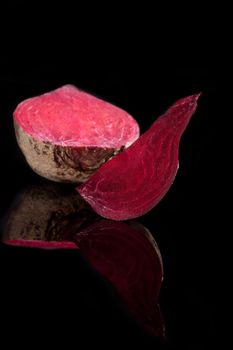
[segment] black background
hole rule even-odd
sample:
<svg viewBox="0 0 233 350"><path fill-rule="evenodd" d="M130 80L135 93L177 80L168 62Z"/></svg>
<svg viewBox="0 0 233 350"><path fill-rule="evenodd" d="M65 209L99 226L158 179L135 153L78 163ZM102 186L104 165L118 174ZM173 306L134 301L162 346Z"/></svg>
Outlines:
<svg viewBox="0 0 233 350"><path fill-rule="evenodd" d="M2 216L19 190L29 184L40 181L26 164L16 144L12 122L12 113L18 103L24 99L53 89L69 82L111 102L126 110L135 117L144 132L159 115L164 112L177 98L202 91L198 109L183 136L180 148L180 168L174 185L159 205L139 220L154 233L162 254L165 270L165 277L161 293L161 305L166 323L169 348L208 349L215 343L218 333L217 313L219 306L218 294L221 276L218 248L219 244L216 199L220 191L216 185L218 174L216 159L220 159L217 103L222 86L220 82L225 70L224 36L218 31L221 14L216 17L209 8L208 22L203 8L182 9L186 13L177 15L180 9L162 10L120 7L114 3L108 8L87 4L86 8L78 2L75 6L68 2L62 5L56 3L16 1L8 4L1 12L0 101L0 121L1 197L0 208ZM133 347L156 348L157 344L134 325L117 307L108 287L75 252L39 252L0 246L1 307L6 330L16 335L20 344L44 342L47 335L52 345L65 344L62 348L70 348L72 342L82 349L82 343L121 348L128 344Z"/></svg>

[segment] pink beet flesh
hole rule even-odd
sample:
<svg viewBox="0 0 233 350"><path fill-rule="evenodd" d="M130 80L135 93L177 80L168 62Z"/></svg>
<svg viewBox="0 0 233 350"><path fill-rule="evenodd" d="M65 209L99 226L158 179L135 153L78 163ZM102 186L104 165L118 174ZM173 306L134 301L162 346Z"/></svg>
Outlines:
<svg viewBox="0 0 233 350"><path fill-rule="evenodd" d="M82 91L71 85L66 85L58 89L40 96L28 99L19 104L14 114L15 119L25 132L36 139L57 145L75 147L106 147L119 148L123 146L127 147L133 143L139 136L139 128L137 123L128 113L117 107L111 104Z"/></svg>
<svg viewBox="0 0 233 350"><path fill-rule="evenodd" d="M196 94L179 100L167 110L167 112L156 120L149 130L145 133L129 148L106 163L84 184L77 188L78 191L97 213L104 217L116 220L125 220L141 216L153 208L165 195L174 181L178 167L178 151L180 138L197 106L197 101L200 94Z"/></svg>

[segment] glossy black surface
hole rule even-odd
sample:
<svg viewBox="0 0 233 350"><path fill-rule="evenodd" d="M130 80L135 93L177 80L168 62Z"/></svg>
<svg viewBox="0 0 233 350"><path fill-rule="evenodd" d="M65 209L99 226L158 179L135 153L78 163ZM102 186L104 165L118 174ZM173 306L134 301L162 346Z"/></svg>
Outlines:
<svg viewBox="0 0 233 350"><path fill-rule="evenodd" d="M112 21L108 20L100 34L96 33L97 25L87 35L87 27L91 27L92 19L88 19L86 26L77 24L82 16L72 19L72 10L60 8L58 17L52 7L45 10L43 5L29 11L12 1L8 9L8 23L1 32L3 49L0 59L0 138L1 184L0 217L5 216L17 193L30 185L37 185L43 182L27 165L16 143L12 121L12 113L18 103L24 99L50 90L67 83L72 83L83 89L96 94L125 109L136 118L143 133L158 116L178 98L201 91L202 95L198 109L182 139L180 151L180 168L173 187L158 206L137 221L145 226L155 237L163 258L164 276L159 302L163 314L166 330L166 340L164 344L143 330L119 303L118 298L110 282L102 276L75 250L43 250L11 247L0 244L0 271L1 317L4 321L3 334L11 333L7 337L8 345L17 337L20 346L38 343L65 348L84 347L80 344L122 348L127 347L137 348L206 349L215 343L218 327L216 321L221 274L218 258L218 245L215 221L218 192L218 171L215 160L221 158L217 142L218 138L217 112L215 105L217 98L217 73L211 59L205 55L201 47L194 49L182 40L182 46L178 39L156 41L157 33L152 27L142 39L139 31L134 33L134 40L116 25L110 40L106 34Z"/></svg>

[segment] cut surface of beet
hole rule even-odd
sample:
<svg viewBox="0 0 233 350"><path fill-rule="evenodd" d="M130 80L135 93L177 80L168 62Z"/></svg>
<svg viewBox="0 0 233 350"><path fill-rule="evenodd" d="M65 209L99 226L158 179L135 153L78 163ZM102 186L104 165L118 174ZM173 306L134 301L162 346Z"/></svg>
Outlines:
<svg viewBox="0 0 233 350"><path fill-rule="evenodd" d="M14 113L14 120L17 140L19 145L32 169L40 175L55 181L83 182L99 167L107 160L125 148L129 147L139 136L139 127L136 121L125 111L109 103L80 90L70 84L39 96L28 99L20 103L17 107Z"/></svg>
<svg viewBox="0 0 233 350"><path fill-rule="evenodd" d="M164 114L155 121L147 132L146 132L126 150L103 165L88 181L77 188L77 190L81 195L92 207L101 216L115 220L125 220L141 216L153 208L165 195L174 181L178 168L178 153L180 138L186 127L197 106L197 101L200 94L196 94L179 100L172 105Z"/></svg>
<svg viewBox="0 0 233 350"><path fill-rule="evenodd" d="M135 222L125 223L107 220L101 220L80 231L74 239L81 253L86 259L114 288L123 302L127 309L133 317L143 328L146 331L152 335L163 338L164 334L164 324L159 305L159 294L163 276L163 267L161 255L158 246L150 232L143 226Z"/></svg>
<svg viewBox="0 0 233 350"><path fill-rule="evenodd" d="M87 93L82 91L71 85L66 85L51 92L26 100L19 104L14 114L15 119L26 132L33 137L42 141L46 141L58 145L76 147L109 147L118 148L123 146L127 147L137 139L139 131L137 123L128 113L113 105Z"/></svg>

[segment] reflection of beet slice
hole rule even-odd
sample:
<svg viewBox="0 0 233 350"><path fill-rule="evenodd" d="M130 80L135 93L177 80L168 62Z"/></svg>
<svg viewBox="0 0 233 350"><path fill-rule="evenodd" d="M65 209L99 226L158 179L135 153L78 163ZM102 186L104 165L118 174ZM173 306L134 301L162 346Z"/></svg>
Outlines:
<svg viewBox="0 0 233 350"><path fill-rule="evenodd" d="M77 190L83 197L94 209L97 213L104 217L116 220L124 220L137 217L144 214L154 207L162 198L167 192L174 180L178 167L178 150L180 138L197 106L199 94L184 98L176 102L166 113L156 120L149 130L145 133L129 148L102 166L86 183L81 185Z"/></svg>
<svg viewBox="0 0 233 350"><path fill-rule="evenodd" d="M97 216L93 210L87 204L87 203L70 188L63 187L53 183L29 187L23 191L16 197L3 222L3 235L2 239L6 244L34 248L77 248L72 239L77 232L93 222Z"/></svg>
<svg viewBox="0 0 233 350"><path fill-rule="evenodd" d="M14 113L14 118L16 134L19 145L32 169L40 175L52 180L64 182L82 182L88 179L92 173L96 171L103 163L126 147L130 146L139 137L139 128L137 123L128 113L113 105L81 91L70 85L66 85L58 89L40 96L28 99L19 104Z"/></svg>
<svg viewBox="0 0 233 350"><path fill-rule="evenodd" d="M119 296L137 322L142 325L145 330L154 335L164 337L164 326L162 317L158 303L159 293L162 281L163 273L162 261L158 246L149 231L142 226L136 223L129 224L118 222L103 220L90 225L76 235L76 243L82 254L93 267L113 285Z"/></svg>

